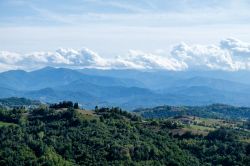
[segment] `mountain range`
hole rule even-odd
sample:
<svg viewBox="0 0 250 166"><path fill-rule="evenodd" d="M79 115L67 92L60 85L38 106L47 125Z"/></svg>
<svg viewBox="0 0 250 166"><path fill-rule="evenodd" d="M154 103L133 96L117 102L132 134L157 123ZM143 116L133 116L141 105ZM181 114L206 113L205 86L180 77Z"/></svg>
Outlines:
<svg viewBox="0 0 250 166"><path fill-rule="evenodd" d="M44 102L56 102L64 100L71 100L79 103L86 108L92 108L97 105L100 106L118 106L130 110L141 107L150 107L167 104L176 105L205 105L215 103L231 104L241 106L250 106L250 73L240 71L236 72L220 71L185 71L179 72L159 70L142 71L138 70L114 70L86 69L76 70L64 68L57 68L48 67L29 72L21 70L14 70L0 73L0 98L11 97L24 97L37 100Z"/></svg>

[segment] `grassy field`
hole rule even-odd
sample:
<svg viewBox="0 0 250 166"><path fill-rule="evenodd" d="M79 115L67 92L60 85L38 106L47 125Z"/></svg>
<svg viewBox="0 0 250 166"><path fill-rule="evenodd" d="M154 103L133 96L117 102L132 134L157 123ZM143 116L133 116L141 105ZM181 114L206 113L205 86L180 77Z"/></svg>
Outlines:
<svg viewBox="0 0 250 166"><path fill-rule="evenodd" d="M0 121L0 127L13 125L17 125L16 124L12 123L9 123Z"/></svg>
<svg viewBox="0 0 250 166"><path fill-rule="evenodd" d="M84 110L80 109L77 109L77 112L82 115L82 118L87 120L91 120L96 119L99 117L97 115L93 113L93 111Z"/></svg>
<svg viewBox="0 0 250 166"><path fill-rule="evenodd" d="M215 130L215 128L203 126L197 125L190 125L186 127L187 129L196 130L205 131L209 131L207 132Z"/></svg>
<svg viewBox="0 0 250 166"><path fill-rule="evenodd" d="M184 116L176 118L169 118L178 122L184 126L180 128L172 130L172 134L174 135L176 134L181 135L187 132L190 132L195 135L201 135L205 136L210 132L217 129L222 127L225 128L236 129L243 130L241 127L243 123L244 122L239 120L237 121L233 121L218 119L207 118L203 118L191 116ZM250 139L245 138L242 141L249 143L250 141ZM244 130L246 133L250 132L249 130L244 129Z"/></svg>

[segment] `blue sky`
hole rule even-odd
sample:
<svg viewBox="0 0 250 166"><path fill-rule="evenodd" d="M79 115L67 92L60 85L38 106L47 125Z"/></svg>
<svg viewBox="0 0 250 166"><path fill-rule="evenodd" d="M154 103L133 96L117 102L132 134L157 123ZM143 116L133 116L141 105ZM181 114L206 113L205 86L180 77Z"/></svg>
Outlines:
<svg viewBox="0 0 250 166"><path fill-rule="evenodd" d="M50 51L61 47L78 49L84 47L90 48L107 57L112 56L121 55L132 49L137 49L147 51L168 50L174 45L183 41L190 44L212 44L228 37L234 37L246 41L250 41L250 0L139 0L52 0L0 0L0 50L14 51L24 53L32 51Z"/></svg>

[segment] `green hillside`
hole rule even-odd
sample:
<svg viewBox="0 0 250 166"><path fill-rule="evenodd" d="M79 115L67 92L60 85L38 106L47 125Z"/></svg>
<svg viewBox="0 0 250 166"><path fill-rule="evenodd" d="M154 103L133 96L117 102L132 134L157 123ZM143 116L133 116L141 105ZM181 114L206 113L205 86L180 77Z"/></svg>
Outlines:
<svg viewBox="0 0 250 166"><path fill-rule="evenodd" d="M0 105L3 106L13 107L24 106L33 106L41 104L41 102L36 100L32 100L25 98L13 97L9 97L11 98L0 98Z"/></svg>
<svg viewBox="0 0 250 166"><path fill-rule="evenodd" d="M169 105L155 107L153 108L147 108L137 109L133 111L145 118L166 118L170 117L186 115L191 116L196 116L205 118L209 118L230 119L250 119L250 108L248 107L238 107L229 105L221 104L211 104L213 105L203 106L167 106Z"/></svg>
<svg viewBox="0 0 250 166"><path fill-rule="evenodd" d="M96 109L93 111L81 110L75 106L74 110L72 103L63 106L69 108L59 108L64 105L62 103L49 108L45 106L40 108L27 111L22 109L4 110L0 110L0 165L16 165L20 166L25 165L85 165L169 165L173 166L184 165L250 165L250 146L247 140L250 135L248 130L238 130L231 128L221 128L209 130L204 135L190 132L186 130L189 126L173 119L151 120L147 120L133 114L123 111L118 108L114 108L110 109L106 108ZM183 132L181 133L175 132L178 130ZM203 128L198 129L203 131Z"/></svg>

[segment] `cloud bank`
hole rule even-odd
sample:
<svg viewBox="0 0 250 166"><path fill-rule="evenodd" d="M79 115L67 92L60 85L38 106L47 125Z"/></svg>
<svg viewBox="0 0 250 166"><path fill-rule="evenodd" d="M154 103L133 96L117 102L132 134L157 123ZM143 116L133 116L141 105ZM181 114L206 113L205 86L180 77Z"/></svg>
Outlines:
<svg viewBox="0 0 250 166"><path fill-rule="evenodd" d="M3 71L14 69L18 69L31 70L47 66L60 67L79 68L117 69L157 69L178 71L187 70L225 70L229 71L248 70L250 69L250 44L233 38L229 38L221 41L218 45L189 45L185 43L181 43L173 47L170 52L152 53L145 52L138 50L131 50L125 55L112 58L104 58L97 53L87 48L77 50L73 49L59 49L53 52L36 52L25 54L21 54L13 52L3 51L0 52L0 70Z"/></svg>

